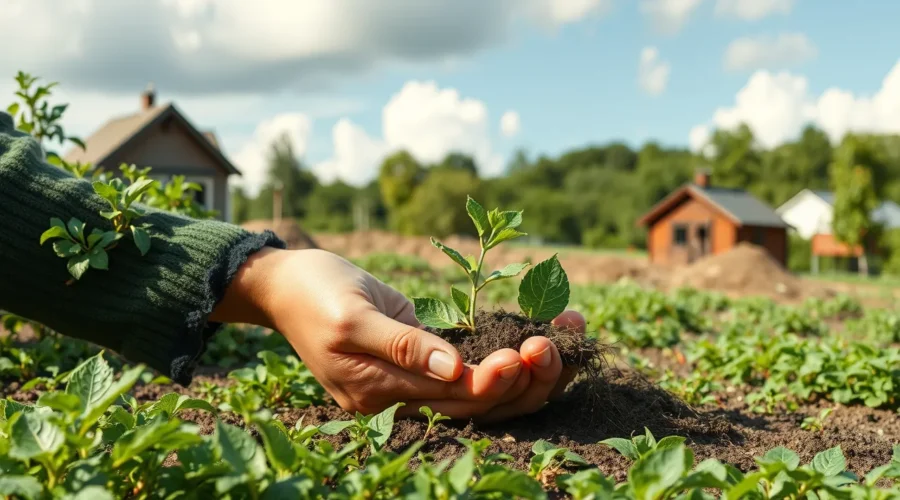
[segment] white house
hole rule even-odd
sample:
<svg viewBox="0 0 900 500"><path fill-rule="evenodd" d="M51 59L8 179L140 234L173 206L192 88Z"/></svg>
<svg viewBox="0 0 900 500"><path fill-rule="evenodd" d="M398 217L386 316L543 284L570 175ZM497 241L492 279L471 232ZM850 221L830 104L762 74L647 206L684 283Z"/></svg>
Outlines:
<svg viewBox="0 0 900 500"><path fill-rule="evenodd" d="M816 234L830 235L833 215L834 196L832 192L804 189L775 210L784 221L791 225L803 239L812 239ZM882 224L888 229L900 228L900 206L892 201L884 201L873 213L873 219Z"/></svg>

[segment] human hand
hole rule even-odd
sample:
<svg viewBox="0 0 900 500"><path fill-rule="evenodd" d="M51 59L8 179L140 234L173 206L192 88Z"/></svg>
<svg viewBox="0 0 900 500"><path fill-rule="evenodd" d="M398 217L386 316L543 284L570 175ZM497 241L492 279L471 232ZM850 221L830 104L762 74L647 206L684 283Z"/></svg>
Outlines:
<svg viewBox="0 0 900 500"><path fill-rule="evenodd" d="M311 372L341 407L350 412L376 413L399 401L407 403L400 414L415 414L421 405L455 418L474 417L494 421L536 411L551 397L560 392L575 374L570 371L564 372L558 350L547 338L536 337L524 342L519 351L503 349L491 354L477 366L465 365L457 351L445 340L419 329L411 302L396 291L344 259L323 250L286 251L267 248L253 255L241 269L221 302L210 317L210 321L251 323L272 328L284 334ZM584 331L584 319L576 313L564 313L554 322Z"/></svg>

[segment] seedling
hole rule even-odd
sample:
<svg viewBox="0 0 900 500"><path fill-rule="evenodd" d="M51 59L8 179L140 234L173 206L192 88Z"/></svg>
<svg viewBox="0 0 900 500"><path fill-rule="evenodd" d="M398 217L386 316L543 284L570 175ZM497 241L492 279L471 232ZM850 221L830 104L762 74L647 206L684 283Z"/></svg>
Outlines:
<svg viewBox="0 0 900 500"><path fill-rule="evenodd" d="M833 411L833 408L825 408L816 416L805 417L801 424L801 429L816 432L821 432L824 428L824 424L825 422Z"/></svg>
<svg viewBox="0 0 900 500"><path fill-rule="evenodd" d="M476 258L472 256L465 257L459 252L432 238L432 244L443 252L463 269L471 285L469 294L451 285L451 295L453 306L434 298L414 298L417 319L425 326L442 329L463 329L472 332L476 330L477 295L487 284L501 280L515 277L528 267L529 263L513 263L484 277L485 258L488 252L503 242L527 235L518 229L522 222L522 211L502 211L498 209L487 211L472 198L468 196L466 209L477 230L481 254ZM523 313L533 321L549 321L565 310L569 297L569 285L567 277L555 254L554 256L529 270L523 279L519 289L518 301Z"/></svg>
<svg viewBox="0 0 900 500"><path fill-rule="evenodd" d="M450 420L450 417L442 415L440 412L434 413L431 408L426 406L422 406L419 410L420 413L425 416L428 420L428 425L425 433L422 440L426 440L430 433L436 424L441 421Z"/></svg>

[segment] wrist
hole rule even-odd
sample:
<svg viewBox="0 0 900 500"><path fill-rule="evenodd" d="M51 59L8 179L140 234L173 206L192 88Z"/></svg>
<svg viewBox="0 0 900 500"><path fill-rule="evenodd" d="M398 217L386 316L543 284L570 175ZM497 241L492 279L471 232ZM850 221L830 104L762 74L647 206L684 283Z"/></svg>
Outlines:
<svg viewBox="0 0 900 500"><path fill-rule="evenodd" d="M266 247L251 255L241 267L227 288L223 298L215 307L209 317L209 321L220 323L242 323L256 325L271 329L275 329L274 315L272 310L273 286L277 266L289 251L270 247Z"/></svg>

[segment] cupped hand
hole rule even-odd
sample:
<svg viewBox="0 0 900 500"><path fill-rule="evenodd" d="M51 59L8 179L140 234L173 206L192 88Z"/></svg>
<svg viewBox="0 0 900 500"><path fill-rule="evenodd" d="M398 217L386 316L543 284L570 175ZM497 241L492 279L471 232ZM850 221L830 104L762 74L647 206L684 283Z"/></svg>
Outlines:
<svg viewBox="0 0 900 500"><path fill-rule="evenodd" d="M421 405L454 418L476 418L487 421L501 420L538 410L549 399L559 394L575 374L570 370L564 370L558 349L545 337L532 337L519 350L503 349L493 353L476 366L465 364L454 347L444 340L419 328L412 303L404 296L346 260L326 251L264 249L253 256L241 269L221 302L210 317L211 321L252 323L275 329L284 335L316 378L344 410L366 414L376 413L398 402L406 402L400 413L406 415L417 414ZM584 320L578 313L566 312L554 321L558 325L584 331Z"/></svg>

